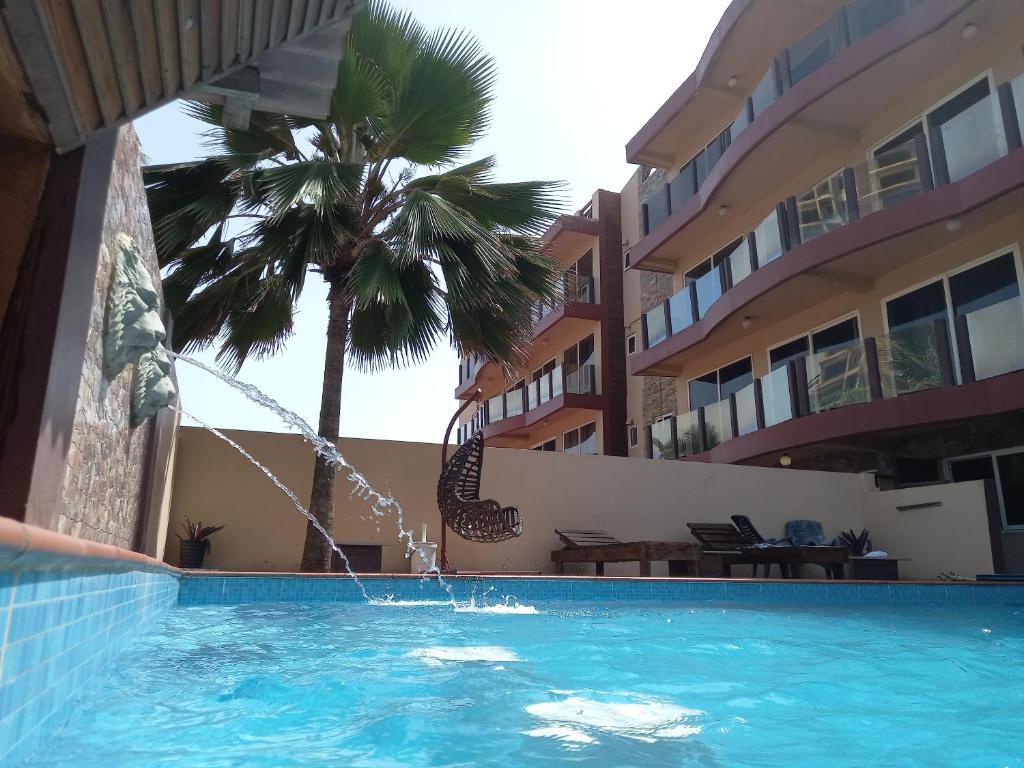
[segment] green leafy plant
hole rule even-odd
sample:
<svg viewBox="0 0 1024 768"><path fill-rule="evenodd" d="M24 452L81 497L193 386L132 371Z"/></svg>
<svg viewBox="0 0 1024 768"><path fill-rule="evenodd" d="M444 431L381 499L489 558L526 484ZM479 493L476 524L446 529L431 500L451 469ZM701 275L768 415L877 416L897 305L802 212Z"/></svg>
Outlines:
<svg viewBox="0 0 1024 768"><path fill-rule="evenodd" d="M252 112L247 130L225 128L222 106L194 101L186 108L191 116L208 124L209 156L196 161L147 167L144 175L167 303L174 316L174 346L180 353L218 346L218 362L236 373L247 359L277 353L292 333L295 307L311 272L326 282L328 317L318 433L330 440L339 437L342 382L346 361L369 370L424 361L439 341L449 341L461 356L473 354L513 367L525 362L533 325L533 303L557 296L557 263L543 252L540 237L562 208L560 185L544 181L498 182L494 157L466 161L470 148L487 132L497 70L494 62L469 35L454 29L427 30L407 14L373 0L353 18L326 119ZM333 531L335 469L325 455L316 455L309 510L324 529ZM312 522L308 523L300 568L304 571L329 571L331 549Z"/></svg>
<svg viewBox="0 0 1024 768"><path fill-rule="evenodd" d="M200 522L193 523L187 515L181 524L186 533L184 537L179 534L175 534L179 540L197 543L205 542L206 548L208 551L211 547L210 540L210 536L226 527L224 526L205 526Z"/></svg>
<svg viewBox="0 0 1024 768"><path fill-rule="evenodd" d="M841 532L838 536L839 543L845 547L855 556L862 556L873 550L869 532L866 528L858 534L852 529Z"/></svg>

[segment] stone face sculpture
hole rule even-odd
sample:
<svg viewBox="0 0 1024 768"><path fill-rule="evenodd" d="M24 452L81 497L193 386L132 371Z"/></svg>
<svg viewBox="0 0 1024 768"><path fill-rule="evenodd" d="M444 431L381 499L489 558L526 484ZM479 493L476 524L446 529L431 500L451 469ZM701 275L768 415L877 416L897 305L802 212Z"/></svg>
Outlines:
<svg viewBox="0 0 1024 768"><path fill-rule="evenodd" d="M171 361L162 343L167 334L159 313L160 299L136 242L127 234L119 233L116 238L116 252L106 313L104 340L104 366L107 377L113 380L127 365L134 365L131 404L131 425L136 427L164 407L174 402L177 394L171 375Z"/></svg>

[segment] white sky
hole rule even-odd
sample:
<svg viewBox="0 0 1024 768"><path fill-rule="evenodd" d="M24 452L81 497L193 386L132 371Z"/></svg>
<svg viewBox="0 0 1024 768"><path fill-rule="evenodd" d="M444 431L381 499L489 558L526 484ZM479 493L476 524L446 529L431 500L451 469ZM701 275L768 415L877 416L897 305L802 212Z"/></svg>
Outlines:
<svg viewBox="0 0 1024 768"><path fill-rule="evenodd" d="M497 155L499 180L551 179L567 181L567 210L578 209L598 186L618 192L634 169L624 161L624 144L692 71L728 0L634 0L614 3L607 0L400 0L393 4L410 9L426 27L455 26L470 30L497 61L499 72L491 129L471 156ZM369 374L347 368L344 379L341 422L342 436L439 442L456 405L452 395L457 382L457 356L444 340L424 365ZM326 320L324 284L311 275L299 304L294 333L285 350L273 358L247 361L238 378L254 384L316 427L319 412ZM182 408L216 427L272 431L285 429L273 415L253 405L209 374L178 364ZM173 104L135 122L148 161L160 164L202 156L199 134L205 127L181 114ZM212 363L213 351L200 356Z"/></svg>

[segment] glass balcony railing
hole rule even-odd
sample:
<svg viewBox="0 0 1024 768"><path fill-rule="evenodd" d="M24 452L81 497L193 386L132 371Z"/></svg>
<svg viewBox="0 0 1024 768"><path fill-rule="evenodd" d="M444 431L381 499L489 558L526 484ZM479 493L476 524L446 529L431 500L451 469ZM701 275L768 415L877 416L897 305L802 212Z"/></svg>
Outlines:
<svg viewBox="0 0 1024 768"><path fill-rule="evenodd" d="M930 389L957 386L950 330L945 319L934 319L897 328L885 337L861 339L808 356L790 361L749 384L730 397L650 426L650 455L659 458L684 458L712 449L725 442L798 418L817 418L817 414L852 405L904 396ZM1024 301L1018 296L956 316L957 359L962 382L969 383L1024 370Z"/></svg>
<svg viewBox="0 0 1024 768"><path fill-rule="evenodd" d="M788 367L783 366L760 378L762 391L763 413L763 421L767 428L794 418L794 412L792 406L791 384Z"/></svg>
<svg viewBox="0 0 1024 768"><path fill-rule="evenodd" d="M921 135L882 152L878 152L871 161L854 166L853 171L858 200L858 213L863 217L906 199L912 198L931 190L932 186L929 162L924 136Z"/></svg>
<svg viewBox="0 0 1024 768"><path fill-rule="evenodd" d="M647 348L655 346L665 340L668 336L668 328L666 322L665 309L663 304L659 304L647 312L643 313L645 331L645 344Z"/></svg>
<svg viewBox="0 0 1024 768"><path fill-rule="evenodd" d="M705 406L705 432L703 442L704 449L709 450L722 443L732 439L736 436L732 427L732 413L730 399L726 398L718 402Z"/></svg>
<svg viewBox="0 0 1024 768"><path fill-rule="evenodd" d="M570 393L583 394L592 394L596 393L596 366L589 364L575 368L567 368L565 380L565 390Z"/></svg>
<svg viewBox="0 0 1024 768"><path fill-rule="evenodd" d="M854 404L870 401L864 342L859 339L852 343L814 354L805 359L807 370L807 379L808 407L813 414Z"/></svg>
<svg viewBox="0 0 1024 768"><path fill-rule="evenodd" d="M941 134L948 182L957 182L1006 154L1006 143L1003 135L998 100L991 94L942 124L939 128Z"/></svg>
<svg viewBox="0 0 1024 768"><path fill-rule="evenodd" d="M658 459L672 459L677 458L674 434L674 417L670 417L650 424L649 433L651 452L651 458Z"/></svg>
<svg viewBox="0 0 1024 768"><path fill-rule="evenodd" d="M974 380L981 380L1018 370L1024 369L1024 305L1018 296L968 313L964 317L970 347Z"/></svg>
<svg viewBox="0 0 1024 768"><path fill-rule="evenodd" d="M886 336L878 338L876 343L880 380L883 396L888 398L943 386L944 382L943 361L948 359L949 339L946 323L928 320L904 326L893 330Z"/></svg>
<svg viewBox="0 0 1024 768"><path fill-rule="evenodd" d="M672 334L677 333L693 324L693 302L691 288L688 286L668 299L668 313Z"/></svg>
<svg viewBox="0 0 1024 768"><path fill-rule="evenodd" d="M650 197L643 202L644 220L644 229L646 233L654 231L663 222L667 219L670 213L669 190L669 185L662 186Z"/></svg>
<svg viewBox="0 0 1024 768"><path fill-rule="evenodd" d="M550 375L551 379L550 391L551 391L551 399L561 396L564 390L564 366L557 366Z"/></svg>
<svg viewBox="0 0 1024 768"><path fill-rule="evenodd" d="M711 305L721 297L723 290L721 266L717 266L695 281L698 311L698 317L704 317ZM673 322L673 330L676 327Z"/></svg>
<svg viewBox="0 0 1024 768"><path fill-rule="evenodd" d="M704 440L700 427L700 418L698 409L676 416L676 434L677 456L682 457L695 455L705 450Z"/></svg>
<svg viewBox="0 0 1024 768"><path fill-rule="evenodd" d="M487 423L494 423L503 420L505 416L504 406L505 402L504 393L490 398L486 401L485 410Z"/></svg>
<svg viewBox="0 0 1024 768"><path fill-rule="evenodd" d="M696 282L695 290L684 289L667 299L669 321L666 325L660 307L648 313L651 332L647 336L647 349L690 326L696 318L703 318L717 299L752 273L752 268L762 268L794 246L804 244L903 201L930 192L938 183L953 183L1006 155L1009 147L1023 138L1010 133L1024 130L1023 121L1014 128L1012 110L1024 121L1024 72L1009 83L937 125L930 124L944 115L941 108L928 115L936 156L930 155L924 127L902 142L875 152L868 161L845 168L777 206L749 233L743 235L738 246L726 258L728 270L722 280L723 261ZM750 244L756 258L751 260Z"/></svg>
<svg viewBox="0 0 1024 768"><path fill-rule="evenodd" d="M841 171L814 185L805 192L794 198L799 229L800 243L807 243L822 235L847 225L850 219L846 195L845 172Z"/></svg>
<svg viewBox="0 0 1024 768"><path fill-rule="evenodd" d="M524 411L523 393L522 389L516 389L505 393L505 412L506 418L521 415Z"/></svg>
<svg viewBox="0 0 1024 768"><path fill-rule="evenodd" d="M729 265L729 272L731 280L730 287L735 285L747 277L752 273L749 242L748 237L743 237L741 243L731 252L727 258Z"/></svg>
<svg viewBox="0 0 1024 768"><path fill-rule="evenodd" d="M551 301L534 301L533 311L534 325L538 324L546 317L558 308L570 303L596 303L596 297L594 277L572 273L564 273L561 278L558 296Z"/></svg>
<svg viewBox="0 0 1024 768"><path fill-rule="evenodd" d="M756 389L756 382L752 382L734 394L736 413L736 418L738 437L758 430L757 402Z"/></svg>

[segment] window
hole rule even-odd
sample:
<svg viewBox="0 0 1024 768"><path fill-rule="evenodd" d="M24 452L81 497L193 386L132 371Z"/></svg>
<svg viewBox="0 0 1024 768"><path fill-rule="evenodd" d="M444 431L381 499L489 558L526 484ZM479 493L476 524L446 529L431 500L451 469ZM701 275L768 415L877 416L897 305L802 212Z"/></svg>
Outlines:
<svg viewBox="0 0 1024 768"><path fill-rule="evenodd" d="M907 12L910 6L919 4L921 0L855 0L846 7L851 45L872 32Z"/></svg>
<svg viewBox="0 0 1024 768"><path fill-rule="evenodd" d="M964 317L970 338L976 378L981 379L1020 369L1024 363L1020 352L1019 339L1024 333L1024 315L1021 310L1019 281L1014 252L1004 252L885 301L885 318L889 337L906 341L925 325L943 318L947 323L947 337L944 341L956 351L956 339L950 334L955 317ZM924 331L924 340L933 345L937 342Z"/></svg>
<svg viewBox="0 0 1024 768"><path fill-rule="evenodd" d="M628 445L631 448L637 447L639 443L639 431L637 425L633 424L627 424Z"/></svg>
<svg viewBox="0 0 1024 768"><path fill-rule="evenodd" d="M997 120L998 108L995 99L991 98L989 79L984 77L952 97L926 115L926 120L932 152L933 169L937 183L956 182L1006 154L1005 137Z"/></svg>
<svg viewBox="0 0 1024 768"><path fill-rule="evenodd" d="M688 382L688 397L689 407L691 411L714 404L745 387L753 381L752 373L751 358L747 357L704 375Z"/></svg>
<svg viewBox="0 0 1024 768"><path fill-rule="evenodd" d="M790 361L807 360L806 367L810 405L815 412L862 401L867 395L864 371L863 347L859 344L860 335L858 319L854 316L829 324L810 333L769 350L769 364L773 371L786 365Z"/></svg>
<svg viewBox="0 0 1024 768"><path fill-rule="evenodd" d="M594 286L593 251L588 251L563 273L562 279L565 299L569 301L575 301L585 303L595 303Z"/></svg>
<svg viewBox="0 0 1024 768"><path fill-rule="evenodd" d="M539 445L533 447L532 450L538 451L549 452L553 452L557 451L557 443L556 439L551 439Z"/></svg>
<svg viewBox="0 0 1024 768"><path fill-rule="evenodd" d="M1024 530L1024 452L1020 447L983 455L951 459L946 462L946 472L950 482L962 482L974 480L995 480L1004 530Z"/></svg>
<svg viewBox="0 0 1024 768"><path fill-rule="evenodd" d="M751 266L749 246L747 237L740 237L716 253L712 257L712 262L716 267L725 262L729 262L729 267L731 279L731 285L735 285L751 274Z"/></svg>
<svg viewBox="0 0 1024 768"><path fill-rule="evenodd" d="M592 422L581 427L564 433L563 438L564 452L591 455L597 455L597 436L596 423Z"/></svg>
<svg viewBox="0 0 1024 768"><path fill-rule="evenodd" d="M634 355L637 351L636 334L632 333L627 336L626 341L626 347L627 355Z"/></svg>
<svg viewBox="0 0 1024 768"><path fill-rule="evenodd" d="M594 339L594 335L590 335L566 349L563 354L563 362L568 390L577 393L590 393L595 391L596 385L595 365L596 361Z"/></svg>

